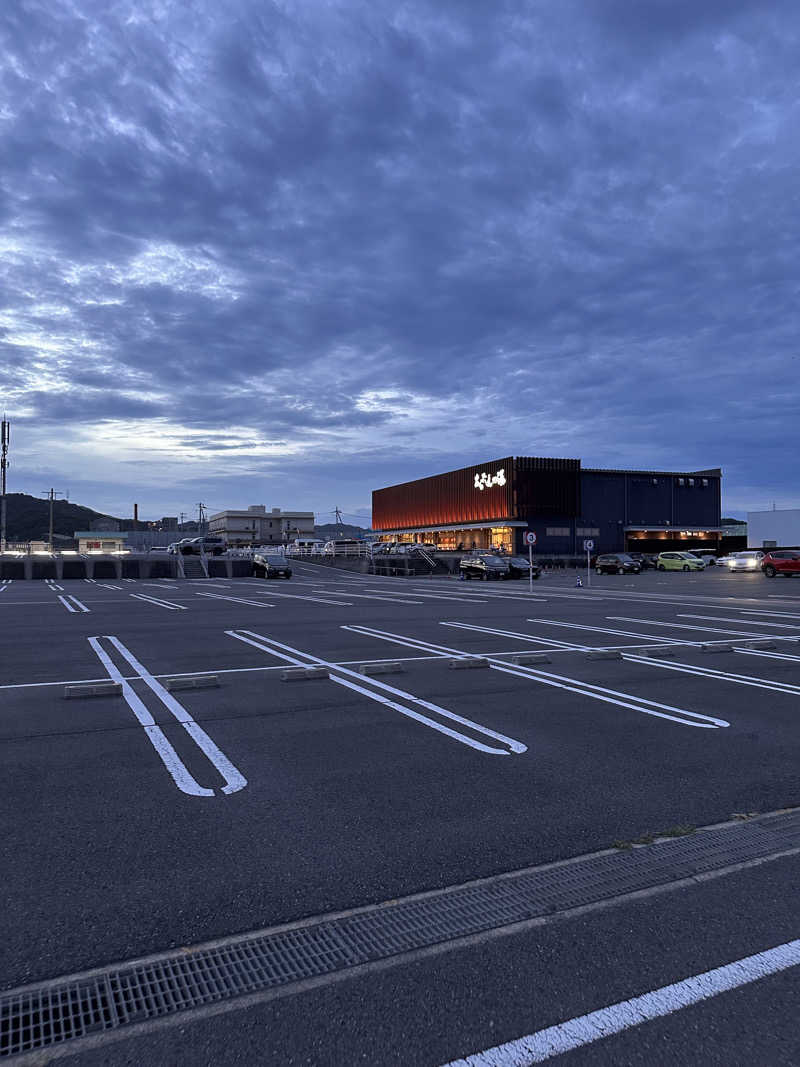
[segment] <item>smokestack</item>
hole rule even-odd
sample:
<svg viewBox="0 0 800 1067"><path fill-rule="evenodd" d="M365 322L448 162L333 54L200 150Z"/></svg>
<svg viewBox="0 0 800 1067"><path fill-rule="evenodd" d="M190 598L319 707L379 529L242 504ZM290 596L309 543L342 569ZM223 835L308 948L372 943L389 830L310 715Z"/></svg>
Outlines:
<svg viewBox="0 0 800 1067"><path fill-rule="evenodd" d="M138 528L138 503L134 503L134 509L133 513L134 523L134 529Z"/></svg>

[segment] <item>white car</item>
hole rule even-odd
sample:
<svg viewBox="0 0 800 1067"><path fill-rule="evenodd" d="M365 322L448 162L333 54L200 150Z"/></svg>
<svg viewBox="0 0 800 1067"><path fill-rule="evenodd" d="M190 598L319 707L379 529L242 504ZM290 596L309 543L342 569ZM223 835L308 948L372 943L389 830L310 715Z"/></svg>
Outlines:
<svg viewBox="0 0 800 1067"><path fill-rule="evenodd" d="M714 552L702 550L691 550L691 554L703 560L707 567L714 566L718 563L718 561Z"/></svg>
<svg viewBox="0 0 800 1067"><path fill-rule="evenodd" d="M764 556L764 551L743 551L732 554L728 567L730 571L748 571L755 572L760 570L761 562Z"/></svg>

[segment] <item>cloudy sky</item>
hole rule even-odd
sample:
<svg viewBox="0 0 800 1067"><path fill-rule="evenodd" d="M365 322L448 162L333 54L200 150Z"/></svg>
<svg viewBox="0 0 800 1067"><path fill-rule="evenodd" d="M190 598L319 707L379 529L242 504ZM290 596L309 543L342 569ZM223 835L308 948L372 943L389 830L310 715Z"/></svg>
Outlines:
<svg viewBox="0 0 800 1067"><path fill-rule="evenodd" d="M10 491L69 490L71 499L117 514L157 515L255 503L368 516L372 488L510 454L580 457L587 466L681 469L723 466L725 510L800 505L799 301L800 11L796 3L731 0L227 0L8 0L0 8L0 402L13 421Z"/></svg>

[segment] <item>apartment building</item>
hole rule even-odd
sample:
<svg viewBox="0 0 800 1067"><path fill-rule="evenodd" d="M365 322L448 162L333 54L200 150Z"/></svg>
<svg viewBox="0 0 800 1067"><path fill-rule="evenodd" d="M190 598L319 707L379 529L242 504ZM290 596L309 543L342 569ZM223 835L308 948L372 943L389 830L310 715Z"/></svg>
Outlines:
<svg viewBox="0 0 800 1067"><path fill-rule="evenodd" d="M285 543L299 537L314 537L314 512L286 511L273 507L269 512L265 505L254 505L242 510L229 509L211 515L208 524L209 534L224 537L231 547L254 545L276 545Z"/></svg>

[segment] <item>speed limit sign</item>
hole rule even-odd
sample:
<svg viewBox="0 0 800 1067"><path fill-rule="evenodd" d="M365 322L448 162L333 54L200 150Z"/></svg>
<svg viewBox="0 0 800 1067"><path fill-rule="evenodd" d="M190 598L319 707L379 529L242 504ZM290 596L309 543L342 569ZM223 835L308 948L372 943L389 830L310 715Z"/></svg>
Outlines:
<svg viewBox="0 0 800 1067"><path fill-rule="evenodd" d="M594 540L590 539L583 540L583 547L585 552L590 552L594 549L595 545Z"/></svg>
<svg viewBox="0 0 800 1067"><path fill-rule="evenodd" d="M526 544L531 545L535 545L537 540L537 536L535 532L527 532L524 538Z"/></svg>

